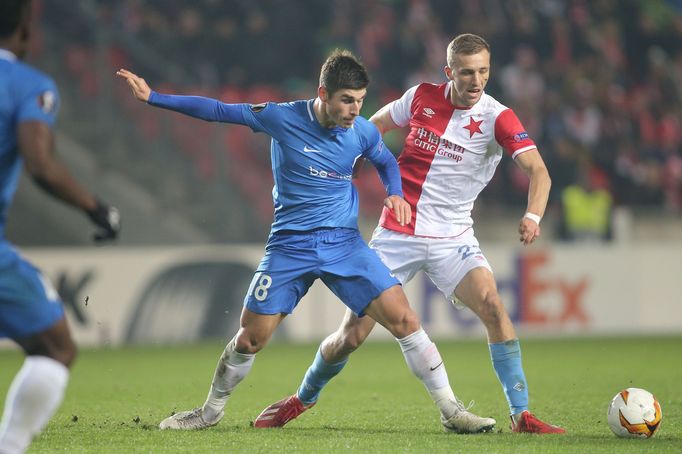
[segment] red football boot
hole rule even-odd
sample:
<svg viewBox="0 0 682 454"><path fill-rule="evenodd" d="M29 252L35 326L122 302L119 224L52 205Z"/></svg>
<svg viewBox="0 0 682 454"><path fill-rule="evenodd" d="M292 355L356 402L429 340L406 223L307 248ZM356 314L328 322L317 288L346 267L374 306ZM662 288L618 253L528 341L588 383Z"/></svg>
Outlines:
<svg viewBox="0 0 682 454"><path fill-rule="evenodd" d="M308 409L315 405L315 402L305 406L295 394L272 404L264 409L256 419L254 423L254 427L259 428L277 428L282 427L290 421L294 419Z"/></svg>
<svg viewBox="0 0 682 454"><path fill-rule="evenodd" d="M550 424L544 422L540 420L528 411L523 411L516 424L512 418L511 428L512 432L523 433L548 434L563 434L566 432L563 428Z"/></svg>

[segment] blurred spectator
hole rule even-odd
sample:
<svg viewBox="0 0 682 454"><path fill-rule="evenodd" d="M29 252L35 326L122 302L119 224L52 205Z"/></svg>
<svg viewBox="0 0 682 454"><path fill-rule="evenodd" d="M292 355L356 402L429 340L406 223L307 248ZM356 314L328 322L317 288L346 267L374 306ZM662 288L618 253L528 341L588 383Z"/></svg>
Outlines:
<svg viewBox="0 0 682 454"><path fill-rule="evenodd" d="M597 241L610 240L612 236L611 231L611 217L613 205L613 201L608 188L608 182L605 173L587 162L582 167L576 182L567 186L562 190L561 199L561 219L559 237L564 240Z"/></svg>

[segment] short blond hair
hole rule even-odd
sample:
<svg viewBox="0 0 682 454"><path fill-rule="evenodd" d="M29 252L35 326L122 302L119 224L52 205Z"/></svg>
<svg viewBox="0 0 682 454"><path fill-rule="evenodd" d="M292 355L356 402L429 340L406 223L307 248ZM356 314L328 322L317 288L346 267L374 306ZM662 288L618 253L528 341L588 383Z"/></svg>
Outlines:
<svg viewBox="0 0 682 454"><path fill-rule="evenodd" d="M449 44L447 50L447 63L449 67L452 67L454 63L454 58L456 54L471 55L481 52L483 50L490 52L490 47L486 40L479 36L478 35L466 33L467 34L461 34L455 37Z"/></svg>

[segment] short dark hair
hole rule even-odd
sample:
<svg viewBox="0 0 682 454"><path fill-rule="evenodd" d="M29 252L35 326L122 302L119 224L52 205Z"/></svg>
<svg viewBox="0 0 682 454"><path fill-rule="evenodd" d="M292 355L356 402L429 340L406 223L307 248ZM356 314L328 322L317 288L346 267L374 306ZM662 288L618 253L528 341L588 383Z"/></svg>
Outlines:
<svg viewBox="0 0 682 454"><path fill-rule="evenodd" d="M325 87L330 97L339 89L365 89L369 84L369 76L366 69L362 63L348 50L336 49L328 57L322 66L319 80L320 86Z"/></svg>
<svg viewBox="0 0 682 454"><path fill-rule="evenodd" d="M30 6L31 0L0 0L0 39L8 38L17 30L25 16L27 11Z"/></svg>
<svg viewBox="0 0 682 454"><path fill-rule="evenodd" d="M484 50L490 51L490 47L486 40L478 35L466 33L467 34L461 34L455 37L449 44L447 50L447 63L451 68L454 63L454 56L458 54L467 55L471 55L476 54Z"/></svg>

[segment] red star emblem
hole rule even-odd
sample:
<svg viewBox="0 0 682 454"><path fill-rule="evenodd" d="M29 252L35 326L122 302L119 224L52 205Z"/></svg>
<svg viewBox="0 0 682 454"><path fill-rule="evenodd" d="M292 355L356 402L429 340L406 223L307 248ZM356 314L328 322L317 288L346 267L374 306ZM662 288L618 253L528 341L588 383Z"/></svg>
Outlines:
<svg viewBox="0 0 682 454"><path fill-rule="evenodd" d="M463 129L467 129L468 130L470 134L470 138L472 138L475 133L482 133L480 126L483 121L484 120L476 121L472 118L474 117L470 117L470 121L469 125L463 127Z"/></svg>

